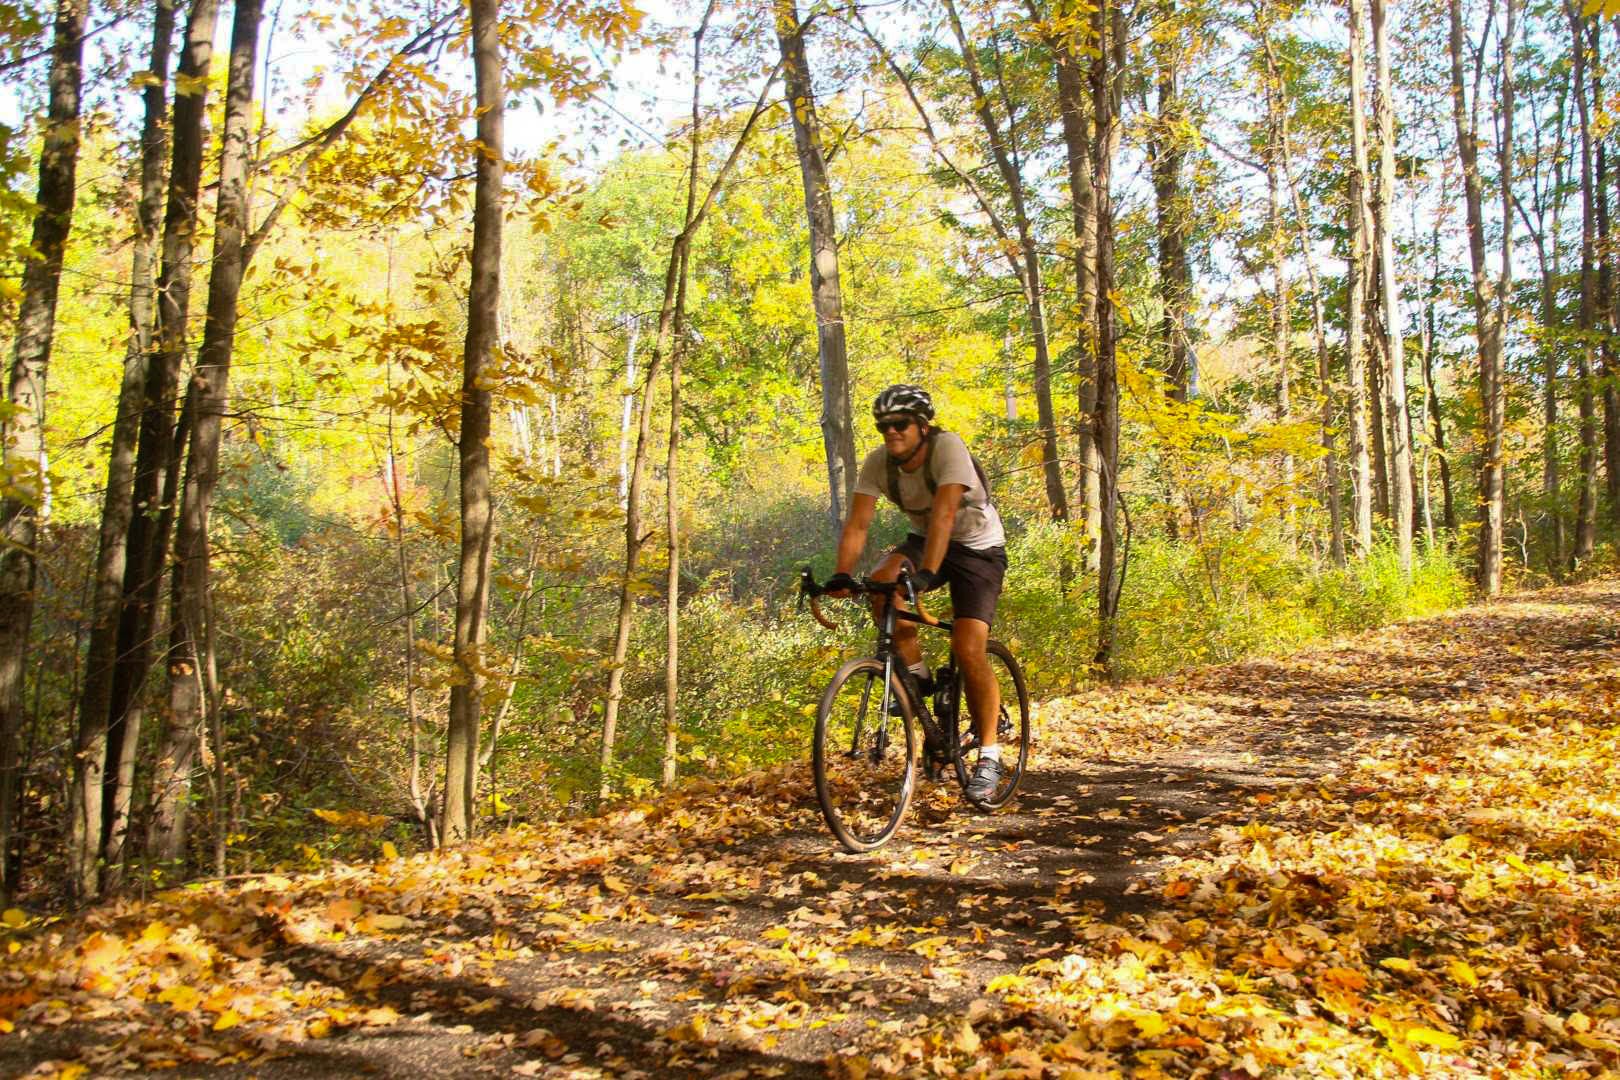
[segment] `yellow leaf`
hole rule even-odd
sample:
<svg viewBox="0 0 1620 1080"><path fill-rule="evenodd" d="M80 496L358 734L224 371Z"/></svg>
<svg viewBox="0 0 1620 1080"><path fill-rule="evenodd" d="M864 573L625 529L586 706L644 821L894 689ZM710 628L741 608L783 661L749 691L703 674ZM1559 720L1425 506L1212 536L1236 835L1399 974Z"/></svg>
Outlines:
<svg viewBox="0 0 1620 1080"><path fill-rule="evenodd" d="M1411 973L1414 969L1414 965L1407 959L1396 957L1387 957L1380 961L1380 966L1401 973Z"/></svg>
<svg viewBox="0 0 1620 1080"><path fill-rule="evenodd" d="M1410 1044L1429 1046L1442 1050L1452 1050L1461 1045L1461 1040L1451 1033L1424 1027L1415 1027L1406 1032L1406 1039Z"/></svg>
<svg viewBox="0 0 1620 1080"><path fill-rule="evenodd" d="M776 941L786 940L790 936L791 932L788 928L780 926L773 926L763 932L762 937L767 940Z"/></svg>
<svg viewBox="0 0 1620 1080"><path fill-rule="evenodd" d="M393 843L385 840L382 844L382 851L385 858L391 860L399 859L399 852Z"/></svg>
<svg viewBox="0 0 1620 1080"><path fill-rule="evenodd" d="M195 1010L200 1002L202 996L196 989L188 985L181 984L170 987L157 996L159 1001L168 1004L177 1011L188 1012Z"/></svg>
<svg viewBox="0 0 1620 1080"><path fill-rule="evenodd" d="M623 894L630 892L630 886L620 879L611 875L604 875L603 880L604 886L614 893Z"/></svg>
<svg viewBox="0 0 1620 1080"><path fill-rule="evenodd" d="M19 928L25 925L29 920L29 916L20 909L13 907L5 910L0 916L0 920L6 927Z"/></svg>
<svg viewBox="0 0 1620 1080"><path fill-rule="evenodd" d="M1409 1046L1403 1043L1391 1043L1387 1049L1392 1058L1409 1072L1421 1074L1425 1071L1425 1066L1420 1056Z"/></svg>
<svg viewBox="0 0 1620 1080"><path fill-rule="evenodd" d="M1159 1013L1142 1013L1133 1018L1136 1025L1142 1036L1146 1038L1153 1038L1162 1034L1169 1029L1169 1025Z"/></svg>
<svg viewBox="0 0 1620 1080"><path fill-rule="evenodd" d="M1447 967L1447 972L1452 980L1462 986L1472 988L1478 985L1478 976L1469 964L1461 960L1453 960Z"/></svg>
<svg viewBox="0 0 1620 1080"><path fill-rule="evenodd" d="M243 1018L234 1008L229 1008L220 1014L213 1025L211 1030L218 1031L223 1031L234 1027L241 1023Z"/></svg>

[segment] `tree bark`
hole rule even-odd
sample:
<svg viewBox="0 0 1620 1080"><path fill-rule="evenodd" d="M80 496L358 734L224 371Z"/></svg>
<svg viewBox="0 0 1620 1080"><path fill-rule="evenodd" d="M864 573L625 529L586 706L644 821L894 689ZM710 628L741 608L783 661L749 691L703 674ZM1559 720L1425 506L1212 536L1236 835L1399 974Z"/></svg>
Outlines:
<svg viewBox="0 0 1620 1080"><path fill-rule="evenodd" d="M834 533L842 526L857 474L845 329L838 261L837 234L828 173L804 42L807 25L799 20L795 0L776 0L776 29L781 55L785 94L792 120L810 235L810 280L818 333L818 351L822 397L821 429L828 469L830 521Z"/></svg>
<svg viewBox="0 0 1620 1080"><path fill-rule="evenodd" d="M86 901L99 893L103 834L103 803L109 752L107 736L117 649L118 616L123 597L127 536L133 511L133 479L142 400L155 320L154 257L161 226L166 138L167 80L175 20L172 0L159 0L154 7L151 48L143 99L145 112L141 140L140 195L132 241L129 338L109 451L107 480L100 523L84 684L80 695L74 779L69 791L69 885L76 899Z"/></svg>
<svg viewBox="0 0 1620 1080"><path fill-rule="evenodd" d="M1383 382L1385 411L1389 419L1392 512L1397 555L1402 574L1409 578L1412 573L1414 514L1413 462L1404 352L1404 329L1399 280L1395 266L1392 209L1396 178L1395 161L1394 88L1384 0L1370 0L1376 58L1375 77L1375 110L1379 127L1380 151L1380 179L1373 211L1380 224L1378 231L1382 310L1387 345Z"/></svg>
<svg viewBox="0 0 1620 1080"><path fill-rule="evenodd" d="M175 413L179 377L186 353L194 242L205 147L206 95L218 10L217 0L194 0L188 16L185 43L177 69L170 135L172 147L156 295L155 346L147 361L134 469L132 512L126 542L126 557L111 700L108 712L108 761L103 790L103 888L109 892L121 887L142 714L139 696L151 662L151 646L157 635L158 600L166 569L181 453L189 431L189 417L177 425Z"/></svg>
<svg viewBox="0 0 1620 1080"><path fill-rule="evenodd" d="M1098 455L1098 496L1101 522L1098 554L1099 630L1095 663L1106 665L1112 658L1125 568L1120 563L1119 431L1120 427L1116 329L1112 298L1115 268L1115 240L1111 185L1114 160L1120 138L1119 114L1122 97L1125 51L1123 16L1111 0L1102 0L1091 15L1095 47L1091 68L1092 109L1095 135L1093 153L1097 227L1097 402L1094 418L1094 434Z"/></svg>
<svg viewBox="0 0 1620 1080"><path fill-rule="evenodd" d="M1040 428L1042 466L1049 509L1053 520L1067 520L1069 512L1057 446L1055 414L1051 392L1051 369L1040 252L1028 208L1026 189L1017 149L1013 116L1007 116L1008 130L1004 132L991 107L991 98L978 63L974 45L968 37L953 0L944 0L946 13L959 47L973 97L973 110L983 130L996 168L1007 190L1012 210L1021 266L1020 278L1034 351L1033 385Z"/></svg>
<svg viewBox="0 0 1620 1080"><path fill-rule="evenodd" d="M25 721L23 694L37 572L35 555L41 510L47 491L44 433L47 377L54 336L56 310L64 254L73 219L77 159L80 146L80 111L87 0L61 0L56 13L48 85L48 99L30 256L24 265L7 399L11 410L3 425L5 475L10 479L0 507L0 704L0 901L8 901L17 891L21 862L18 825L22 783L18 742Z"/></svg>
<svg viewBox="0 0 1620 1080"><path fill-rule="evenodd" d="M457 674L449 704L445 794L440 830L441 842L451 844L470 840L475 833L477 768L484 675L482 651L485 643L494 527L490 490L491 393L484 380L498 342L504 171L504 93L498 0L469 0L472 57L476 81L478 157L475 183L474 224L459 433L459 461L461 529L454 646Z"/></svg>
<svg viewBox="0 0 1620 1080"><path fill-rule="evenodd" d="M1368 289L1367 255L1370 229L1367 183L1369 172L1363 86L1366 78L1363 34L1364 0L1349 0L1349 61L1352 163L1349 185L1350 249L1347 278L1347 363L1350 421L1349 426L1355 548L1357 556L1364 557L1371 551L1372 527L1373 481L1369 451L1368 393L1365 301Z"/></svg>
<svg viewBox="0 0 1620 1080"><path fill-rule="evenodd" d="M1474 309L1479 356L1481 394L1484 405L1480 481L1482 501L1476 584L1487 597L1497 595L1501 585L1504 506L1501 499L1501 469L1502 436L1500 415L1501 331L1497 301L1487 276L1482 184L1478 164L1478 101L1467 102L1464 83L1463 52L1465 47L1460 0L1448 0L1452 108L1463 178L1472 275L1471 297Z"/></svg>
<svg viewBox="0 0 1620 1080"><path fill-rule="evenodd" d="M678 475L681 408L681 374L685 348L684 330L690 250L689 244L680 249L670 369L670 422L666 476L666 496L668 551L666 602L665 738L661 779L664 788L673 786L677 772L679 721L679 574L680 570L679 489ZM701 142L701 68L703 39L718 0L710 0L693 40L693 96L687 179L687 199L683 219L683 230L696 214Z"/></svg>
<svg viewBox="0 0 1620 1080"><path fill-rule="evenodd" d="M1070 30L1059 33L1048 32L1048 43L1054 55L1072 215L1078 327L1076 344L1079 444L1078 513L1086 526L1081 548L1083 569L1092 567L1101 530L1100 503L1097 496L1099 468L1095 426L1097 402L1098 311L1097 270L1097 205L1095 191L1094 145L1087 73L1080 59L1084 51L1076 49L1077 32ZM1039 14L1030 0L1032 17Z"/></svg>
<svg viewBox="0 0 1620 1080"><path fill-rule="evenodd" d="M215 769L223 768L224 748L219 742L219 700L209 588L210 559L207 525L217 481L224 418L229 402L229 377L237 320L237 304L246 267L244 248L248 231L246 178L253 116L254 83L263 0L237 0L232 31L221 150L213 255L203 340L188 390L194 417L178 516L173 621L168 665L170 702L162 748L154 768L150 853L160 861L177 861L185 853L191 773L208 724L212 729Z"/></svg>
<svg viewBox="0 0 1620 1080"><path fill-rule="evenodd" d="M1579 116L1582 220L1582 241L1578 329L1581 337L1576 350L1578 369L1579 449L1580 490L1570 568L1578 569L1591 558L1595 549L1598 440L1592 340L1596 319L1595 225L1592 140L1587 81L1587 55L1583 17L1573 2L1565 3L1572 45L1574 84Z"/></svg>
<svg viewBox="0 0 1620 1080"><path fill-rule="evenodd" d="M1272 267L1272 352L1277 367L1278 389L1277 413L1279 422L1286 423L1291 419L1292 382L1290 298L1285 267L1287 246L1282 219L1282 186L1284 105L1281 71L1271 44L1269 23L1273 13L1269 10L1260 15L1262 45L1265 58L1267 141L1264 156L1267 187L1267 228ZM1292 499L1295 485L1295 461L1292 454L1285 451L1281 459L1283 487L1289 501L1283 521L1291 538L1296 525Z"/></svg>
<svg viewBox="0 0 1620 1080"><path fill-rule="evenodd" d="M1181 403L1189 400L1193 381L1192 362L1186 327L1192 296L1191 273L1187 249L1189 207L1181 184L1187 144L1181 129L1187 120L1179 88L1179 34L1172 30L1154 38L1153 50L1157 79L1158 111L1149 148L1154 191L1159 284L1164 309L1158 333L1164 353L1166 377L1171 397ZM1167 21L1174 18L1173 11L1167 14Z"/></svg>
<svg viewBox="0 0 1620 1080"><path fill-rule="evenodd" d="M1325 467L1325 497L1330 513L1330 556L1336 566L1346 564L1346 551L1340 474L1333 420L1333 399L1331 362L1326 330L1325 303L1305 210L1293 172L1285 83L1279 81L1278 90L1281 100L1278 150L1282 172L1296 220L1296 230L1312 300L1312 323L1319 391L1322 397L1320 416L1321 436ZM1268 64L1274 69L1279 68L1271 39L1268 33L1262 40L1268 54Z"/></svg>
<svg viewBox="0 0 1620 1080"><path fill-rule="evenodd" d="M625 528L625 559L619 580L616 631L603 712L599 795L604 799L611 797L617 721L623 695L623 680L631 633L634 604L633 583L646 537L641 534L640 497L651 434L651 400L665 350L673 337L683 254L712 207L718 192L731 175L762 113L781 67L771 72L726 159L709 185L705 196L673 241L666 271L657 332L645 376L636 450L633 458Z"/></svg>
<svg viewBox="0 0 1620 1080"><path fill-rule="evenodd" d="M1599 289L1599 318L1602 322L1600 353L1604 480L1611 522L1620 526L1620 381L1620 366L1616 363L1615 335L1620 329L1620 289L1614 279L1616 255L1609 232L1609 212L1608 157L1606 144L1600 142L1597 149L1596 203L1601 259ZM1594 101L1601 103L1604 99L1601 84L1601 27L1594 22L1591 31L1594 72Z"/></svg>

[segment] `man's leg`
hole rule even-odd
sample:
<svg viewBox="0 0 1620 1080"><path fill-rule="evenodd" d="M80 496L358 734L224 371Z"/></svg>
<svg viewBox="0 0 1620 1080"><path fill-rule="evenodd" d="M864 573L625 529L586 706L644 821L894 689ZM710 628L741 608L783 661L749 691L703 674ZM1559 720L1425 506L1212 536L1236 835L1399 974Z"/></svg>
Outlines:
<svg viewBox="0 0 1620 1080"><path fill-rule="evenodd" d="M915 624L902 620L897 620L893 636L896 650L906 665L913 668L921 663L922 659ZM896 581L903 566L911 565L911 561L903 552L895 551L889 554L871 575L874 580L888 582ZM871 600L874 617L881 620L889 598L882 596L873 596Z"/></svg>
<svg viewBox="0 0 1620 1080"><path fill-rule="evenodd" d="M1000 706L1000 689L987 657L986 647L989 635L989 624L977 618L959 617L954 620L952 635L952 649L963 680L969 711L982 747L988 748L997 745L997 723Z"/></svg>

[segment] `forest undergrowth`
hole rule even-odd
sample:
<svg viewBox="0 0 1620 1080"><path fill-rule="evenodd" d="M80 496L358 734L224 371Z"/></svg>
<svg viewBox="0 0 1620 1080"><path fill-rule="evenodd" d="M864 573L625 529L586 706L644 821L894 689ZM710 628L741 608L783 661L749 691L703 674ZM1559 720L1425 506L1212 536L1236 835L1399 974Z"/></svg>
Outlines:
<svg viewBox="0 0 1620 1080"><path fill-rule="evenodd" d="M914 818L891 846L863 857L838 854L822 827L802 762L685 786L578 821L526 825L441 853L207 882L58 919L7 911L0 998L0 1071L71 1078L168 1067L186 1075L288 1077L317 1075L780 1076L1603 1076L1620 1069L1620 853L1614 840L1620 819L1620 582L1610 578L1386 627L1315 649L1047 699L1037 707L1037 752L1024 794L1003 814L971 814L949 784L924 789Z"/></svg>

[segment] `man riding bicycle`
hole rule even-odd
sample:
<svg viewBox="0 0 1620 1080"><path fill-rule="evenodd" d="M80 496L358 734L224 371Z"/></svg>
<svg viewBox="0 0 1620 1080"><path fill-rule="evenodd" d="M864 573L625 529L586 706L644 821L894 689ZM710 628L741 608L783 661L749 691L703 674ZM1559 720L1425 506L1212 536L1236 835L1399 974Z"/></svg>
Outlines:
<svg viewBox="0 0 1620 1080"><path fill-rule="evenodd" d="M867 455L858 474L850 509L838 546L836 572L826 584L831 595L845 595L854 582L850 574L862 554L879 496L886 496L905 512L913 527L904 542L887 554L872 575L874 580L894 581L905 566L918 593L948 584L953 608L952 647L981 749L966 794L976 802L991 798L1003 773L996 733L1001 692L987 658L986 647L1007 564L1003 524L989 497L987 481L960 436L937 427L931 396L919 386L899 383L882 391L873 402L872 412L884 444ZM926 687L930 678L912 625L903 622L895 627L894 645L920 686ZM874 608L880 616L887 597L874 597Z"/></svg>

